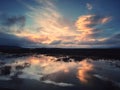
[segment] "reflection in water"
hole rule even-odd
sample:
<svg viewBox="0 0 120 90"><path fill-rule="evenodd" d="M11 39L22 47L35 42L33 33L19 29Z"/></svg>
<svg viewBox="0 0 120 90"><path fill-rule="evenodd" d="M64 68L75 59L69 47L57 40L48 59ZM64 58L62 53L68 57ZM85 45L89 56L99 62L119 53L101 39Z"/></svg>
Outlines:
<svg viewBox="0 0 120 90"><path fill-rule="evenodd" d="M18 59L14 58L11 60L6 60L5 64L1 65L0 68L0 80L11 80L15 78L20 79L36 80L37 81L40 83L46 84L63 87L79 87L80 89L80 84L81 86L83 82L85 86L86 85L90 83L94 83L93 87L101 85L99 81L100 80L104 81L108 81L115 84L115 85L119 86L119 85L115 83L120 83L120 76L119 78L120 73L120 69L116 67L115 66L115 61L107 61L101 60L95 61L90 59L86 59L81 61L76 61L70 58L68 62L64 62L64 60L59 60L63 58L59 57L57 57L41 55L36 55L38 56L33 56L17 58ZM119 62L120 64L120 61L116 61L118 66ZM6 67L10 67L9 69L7 68L6 70ZM101 88L101 90L105 90L103 89ZM97 84L98 82L98 85L95 84ZM97 80L97 83L96 82Z"/></svg>
<svg viewBox="0 0 120 90"><path fill-rule="evenodd" d="M72 67L72 65L70 65L75 63L73 62L74 63L70 62L72 63L67 63L66 61L66 63L62 61L57 61L57 58L48 56L40 56L39 58L33 57L27 59L31 65L32 66L28 69L33 70L32 68L33 68L37 69L35 71L37 70L44 75L55 73L61 71L63 71L68 72L70 67Z"/></svg>
<svg viewBox="0 0 120 90"><path fill-rule="evenodd" d="M39 58L32 57L27 60L30 61L31 65L31 67L29 69L34 71L31 72L33 72L37 70L39 71L40 70L39 74L40 72L42 75L46 75L62 71L65 73L68 73L72 70L70 69L75 69L77 70L76 75L77 73L77 76L81 82L86 83L87 83L87 79L91 77L89 76L88 72L93 70L93 66L92 63L91 63L86 60L85 60L78 62L73 61L71 62L57 61L57 58L52 57L48 56L42 56ZM28 69L26 70L29 71ZM35 69L36 67L36 70Z"/></svg>
<svg viewBox="0 0 120 90"><path fill-rule="evenodd" d="M22 74L17 77L22 78L27 78L40 80L40 78L43 78L45 76L56 73L60 72L69 73L74 72L77 76L81 82L87 82L87 79L89 76L87 72L91 70L92 70L93 66L91 62L90 64L87 60L79 61L81 62L70 61L70 62L58 61L56 57L49 56L39 55L39 57L32 56L25 59L14 61L16 62L11 63L12 67L14 68L16 67L18 71L18 67L20 69L21 67L22 71ZM14 75L16 72L16 70L14 69L10 71L13 71Z"/></svg>
<svg viewBox="0 0 120 90"><path fill-rule="evenodd" d="M86 83L89 81L86 79L90 78L89 74L87 73L93 70L93 65L86 60L82 60L84 61L79 62L80 66L78 69L77 77L78 77L81 82Z"/></svg>

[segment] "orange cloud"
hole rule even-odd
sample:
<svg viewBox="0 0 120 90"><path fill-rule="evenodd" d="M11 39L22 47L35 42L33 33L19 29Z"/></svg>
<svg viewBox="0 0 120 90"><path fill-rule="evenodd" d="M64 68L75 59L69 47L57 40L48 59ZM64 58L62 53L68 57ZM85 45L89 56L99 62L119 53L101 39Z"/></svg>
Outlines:
<svg viewBox="0 0 120 90"><path fill-rule="evenodd" d="M79 30L80 31L90 31L94 29L88 26L94 23L93 21L92 23L92 18L96 15L82 15L84 16L80 16L76 22L75 24L76 26Z"/></svg>
<svg viewBox="0 0 120 90"><path fill-rule="evenodd" d="M23 37L35 43L39 43L44 42L45 43L49 43L50 39L47 35L41 35L34 33L23 31L25 32L15 33L15 34L20 37Z"/></svg>
<svg viewBox="0 0 120 90"><path fill-rule="evenodd" d="M74 28L74 24L70 21L64 18L63 16L57 9L53 2L48 0L43 0L41 1L37 0L38 4L41 3L39 4L43 4L43 5L41 8L40 6L36 7L29 6L28 8L30 9L30 12L26 14L31 18L33 18L31 19L35 22L36 26L41 27L37 32L38 33L34 36L31 36L35 34L33 34L29 36L26 37L31 40L31 41L45 43L49 44L50 43L56 40L61 40L60 36L67 36L69 33L69 37L70 36L76 35Z"/></svg>
<svg viewBox="0 0 120 90"><path fill-rule="evenodd" d="M80 42L89 41L96 41L96 38L92 36L95 32L96 29L95 26L100 25L102 25L110 21L111 19L111 17L101 17L93 14L83 15L79 17L77 21L73 22L65 18L64 17L57 9L57 8L52 0L37 0L38 6L34 7L27 5L27 6L30 10L27 14L33 21L36 24L31 27L37 27L40 29L29 29L31 28L26 29L19 33L14 32L16 33L14 34L20 37L24 37L35 43L40 44L40 43L49 45L57 47L77 47L81 46L77 44ZM59 44L60 45L52 45L50 44L55 42L56 41L60 41ZM92 5L88 3L87 4L88 9L92 9ZM43 4L41 5L38 4ZM71 43L72 42L74 43Z"/></svg>
<svg viewBox="0 0 120 90"><path fill-rule="evenodd" d="M108 22L113 18L110 17L106 17L104 18L103 18L99 21L103 24L104 24Z"/></svg>
<svg viewBox="0 0 120 90"><path fill-rule="evenodd" d="M107 23L108 22L111 20L111 17L100 17L96 15L88 14L90 15L84 15L79 17L75 24L75 25L80 33L81 33L79 37L76 38L83 41L87 40L85 41L89 41L93 40L92 34L94 34L96 29L95 26Z"/></svg>
<svg viewBox="0 0 120 90"><path fill-rule="evenodd" d="M75 24L75 25L78 29L80 31L87 31L87 32L95 29L94 28L93 26L101 24L104 24L108 22L113 18L109 17L97 17L97 15L94 15L90 14L88 15L84 15L79 17Z"/></svg>

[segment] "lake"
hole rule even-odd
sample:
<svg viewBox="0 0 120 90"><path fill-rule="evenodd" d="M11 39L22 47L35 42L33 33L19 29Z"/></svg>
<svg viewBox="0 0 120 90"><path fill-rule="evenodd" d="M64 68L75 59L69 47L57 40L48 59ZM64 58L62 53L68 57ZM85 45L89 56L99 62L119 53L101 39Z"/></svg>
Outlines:
<svg viewBox="0 0 120 90"><path fill-rule="evenodd" d="M0 54L0 90L49 90L47 89L52 90L120 90L120 60L108 59L98 59L84 58L86 59L73 58L69 56L65 55L59 56L52 56L43 54L25 55L21 56L13 54L6 54L4 55Z"/></svg>

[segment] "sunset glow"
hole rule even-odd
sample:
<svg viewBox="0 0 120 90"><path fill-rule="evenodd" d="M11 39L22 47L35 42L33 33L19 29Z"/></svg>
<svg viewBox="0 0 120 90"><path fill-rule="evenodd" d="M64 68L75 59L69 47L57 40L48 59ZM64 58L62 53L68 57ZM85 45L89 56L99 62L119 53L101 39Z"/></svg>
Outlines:
<svg viewBox="0 0 120 90"><path fill-rule="evenodd" d="M1 30L0 33L2 34L9 34L11 38L9 39L12 40L17 40L16 42L21 45L19 46L26 47L47 47L68 48L94 48L99 47L97 48L104 47L108 47L109 43L109 47L116 47L120 45L114 45L114 43L111 43L111 39L113 42L117 42L116 38L112 38L114 37L118 37L116 36L119 35L119 28L117 22L119 21L117 16L115 16L113 12L118 13L118 12L107 10L102 9L104 8L99 8L103 6L102 5L96 2L87 0L87 1L76 0L72 0L68 2L67 0L61 0L63 1L57 0L37 0L33 1L33 0L28 1L24 0L16 0L16 4L20 4L21 7L17 9L24 10L19 12L22 14L18 15L16 14L11 16L6 14L6 17L2 17L4 16L4 12L1 12L0 17L5 19L1 19L1 27L0 25ZM104 7L107 7L107 5L112 8L111 6L105 4L103 3ZM4 35L3 37L1 34L1 38L8 38ZM70 5L74 6L75 4L75 7L68 6ZM117 24L112 24L115 22ZM23 43L20 42L24 41L23 42ZM20 9L23 8L25 9Z"/></svg>

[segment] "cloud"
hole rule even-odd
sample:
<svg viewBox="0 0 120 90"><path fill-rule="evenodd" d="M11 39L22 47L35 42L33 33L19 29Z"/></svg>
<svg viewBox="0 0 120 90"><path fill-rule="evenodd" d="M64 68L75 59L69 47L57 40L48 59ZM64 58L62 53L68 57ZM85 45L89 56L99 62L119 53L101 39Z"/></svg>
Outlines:
<svg viewBox="0 0 120 90"><path fill-rule="evenodd" d="M34 43L24 38L21 38L14 35L0 32L0 45L4 45L13 46L24 46L29 44L33 44Z"/></svg>
<svg viewBox="0 0 120 90"><path fill-rule="evenodd" d="M86 6L88 10L92 10L93 8L93 6L89 3L87 3Z"/></svg>
<svg viewBox="0 0 120 90"><path fill-rule="evenodd" d="M26 19L25 16L18 16L20 15L16 16L12 16L4 13L1 13L0 16L0 45L16 46L26 47L30 47L37 46L37 44L29 39L23 36L21 38L18 34L22 33L24 36L25 32L24 29L25 29L24 25L25 26ZM39 43L40 46L43 44Z"/></svg>
<svg viewBox="0 0 120 90"><path fill-rule="evenodd" d="M111 17L105 17L99 20L101 21L98 21L102 24L104 24L108 22L113 18Z"/></svg>
<svg viewBox="0 0 120 90"><path fill-rule="evenodd" d="M6 32L10 32L8 33L15 32L21 32L25 25L26 20L25 16L12 16L5 14L1 14L0 17L0 21L1 19L0 24L1 31Z"/></svg>
<svg viewBox="0 0 120 90"><path fill-rule="evenodd" d="M120 33L116 34L104 41L105 44L110 46L111 47L120 47Z"/></svg>
<svg viewBox="0 0 120 90"><path fill-rule="evenodd" d="M21 27L25 25L25 17L23 16L13 16L11 17L6 17L2 24L3 25L11 26L15 24L20 24Z"/></svg>
<svg viewBox="0 0 120 90"><path fill-rule="evenodd" d="M98 36L102 35L104 31L103 30L98 27L100 27L108 23L113 18L109 16L102 16L94 14L90 14L79 16L78 20L74 21L74 22L67 19L60 13L55 4L54 1L50 0L40 0L42 1L37 0L38 6L32 7L34 6L26 5L29 9L30 10L27 14L35 23L41 29L37 30L37 34L35 35L29 31L29 34L24 34L24 37L26 37L30 40L36 43L40 43L46 44L51 47L84 47L88 46L87 42L95 42L100 41L105 39L103 37L99 38ZM90 11L93 8L91 4L90 3L86 3L87 7ZM23 36L22 32L19 36ZM87 44L83 46L83 43L85 43Z"/></svg>
<svg viewBox="0 0 120 90"><path fill-rule="evenodd" d="M37 35L39 36L35 36L38 34L32 32L32 30L28 28L25 28L26 18L25 16L12 16L8 14L2 13L0 15L0 45L16 46L29 47L45 47L43 46L48 47L40 42L41 41L45 41L49 39L48 37L41 35L42 36ZM39 43L37 42L36 44L36 41L39 41Z"/></svg>
<svg viewBox="0 0 120 90"><path fill-rule="evenodd" d="M38 5L39 4L42 4L42 6L38 6L34 7L30 6L27 7L31 10L30 11L27 15L31 18L32 18L32 19L35 23L37 25L42 28L38 31L38 35L40 36L44 36L43 35L50 38L49 39L49 40L44 41L43 43L45 43L49 44L60 39L59 37L62 36L66 36L66 33L69 33L69 35L73 35L76 33L74 33L75 31L74 22L72 22L69 20L65 18L64 17L57 9L57 7L55 6L53 1L49 0L43 0L41 1L37 0Z"/></svg>
<svg viewBox="0 0 120 90"><path fill-rule="evenodd" d="M83 15L79 16L77 20L76 21L72 21L68 19L70 18L65 18L64 15L61 14L57 8L53 0L36 0L37 5L36 6L32 6L24 3L24 5L30 10L27 12L27 16L33 20L33 24L32 25L28 27L24 26L26 25L26 18L27 17L18 15L19 16L10 16L6 14L0 14L0 32L4 34L6 34L13 35L9 38L13 40L13 38L21 43L22 43L19 39L23 39L27 40L26 43L27 46L29 40L29 42L34 46L39 46L39 45L43 47L43 46L56 47L88 47L91 45L100 45L105 44L102 42L108 42L110 43L109 39L113 39L113 37L108 37L110 36L104 37L101 36L105 33L105 29L101 29L101 27L105 27L103 26L112 20L112 17L108 16L102 16L95 14L91 14ZM93 8L91 4L89 3L85 4L90 11ZM115 38L116 42L118 41ZM24 44L25 41L23 41ZM14 43L15 45L17 44L15 43Z"/></svg>
<svg viewBox="0 0 120 90"><path fill-rule="evenodd" d="M61 44L62 41L60 40L55 41L57 40L54 41L49 44L52 45L56 45Z"/></svg>
<svg viewBox="0 0 120 90"><path fill-rule="evenodd" d="M80 34L79 39L83 41L87 41L95 39L96 38L92 36L95 34L100 33L101 30L96 27L103 25L111 20L111 17L105 17L97 15L93 14L95 15L91 14L87 14L89 15L84 15L79 17L75 24L75 25L77 28L80 33L81 31L81 36Z"/></svg>
<svg viewBox="0 0 120 90"><path fill-rule="evenodd" d="M94 30L94 26L101 24L104 24L110 21L111 19L111 17L102 17L98 15L92 14L87 14L89 15L84 15L79 17L75 25L76 25L77 28L81 31L89 31Z"/></svg>
<svg viewBox="0 0 120 90"><path fill-rule="evenodd" d="M93 47L101 47L102 46L104 48L108 47L107 48L113 47L117 47L115 48L120 47L120 34L115 34L117 35L113 35L112 37L105 38L98 40L93 41L89 41L85 42L87 41L79 42L80 45L89 45Z"/></svg>
<svg viewBox="0 0 120 90"><path fill-rule="evenodd" d="M21 33L17 33L16 35L22 37L24 37L31 41L35 43L42 43L47 45L51 47L88 47L89 42L96 42L96 43L100 41L104 40L104 38L96 38L99 36L104 33L100 33L104 30L99 29L99 27L104 25L112 19L112 17L106 16L101 16L94 14L89 14L80 16L77 21L74 22L69 20L69 19L64 18L64 16L60 13L55 4L53 0L37 0L35 1L39 4L38 5L33 7L33 6L26 4L25 4L28 8L30 10L27 14L34 22L37 27L41 29L37 29L37 33L36 30L36 29L31 30L30 28L29 30L23 29L25 30ZM93 8L91 4L89 3L85 4L90 11ZM86 44L86 45L83 44L87 43Z"/></svg>

